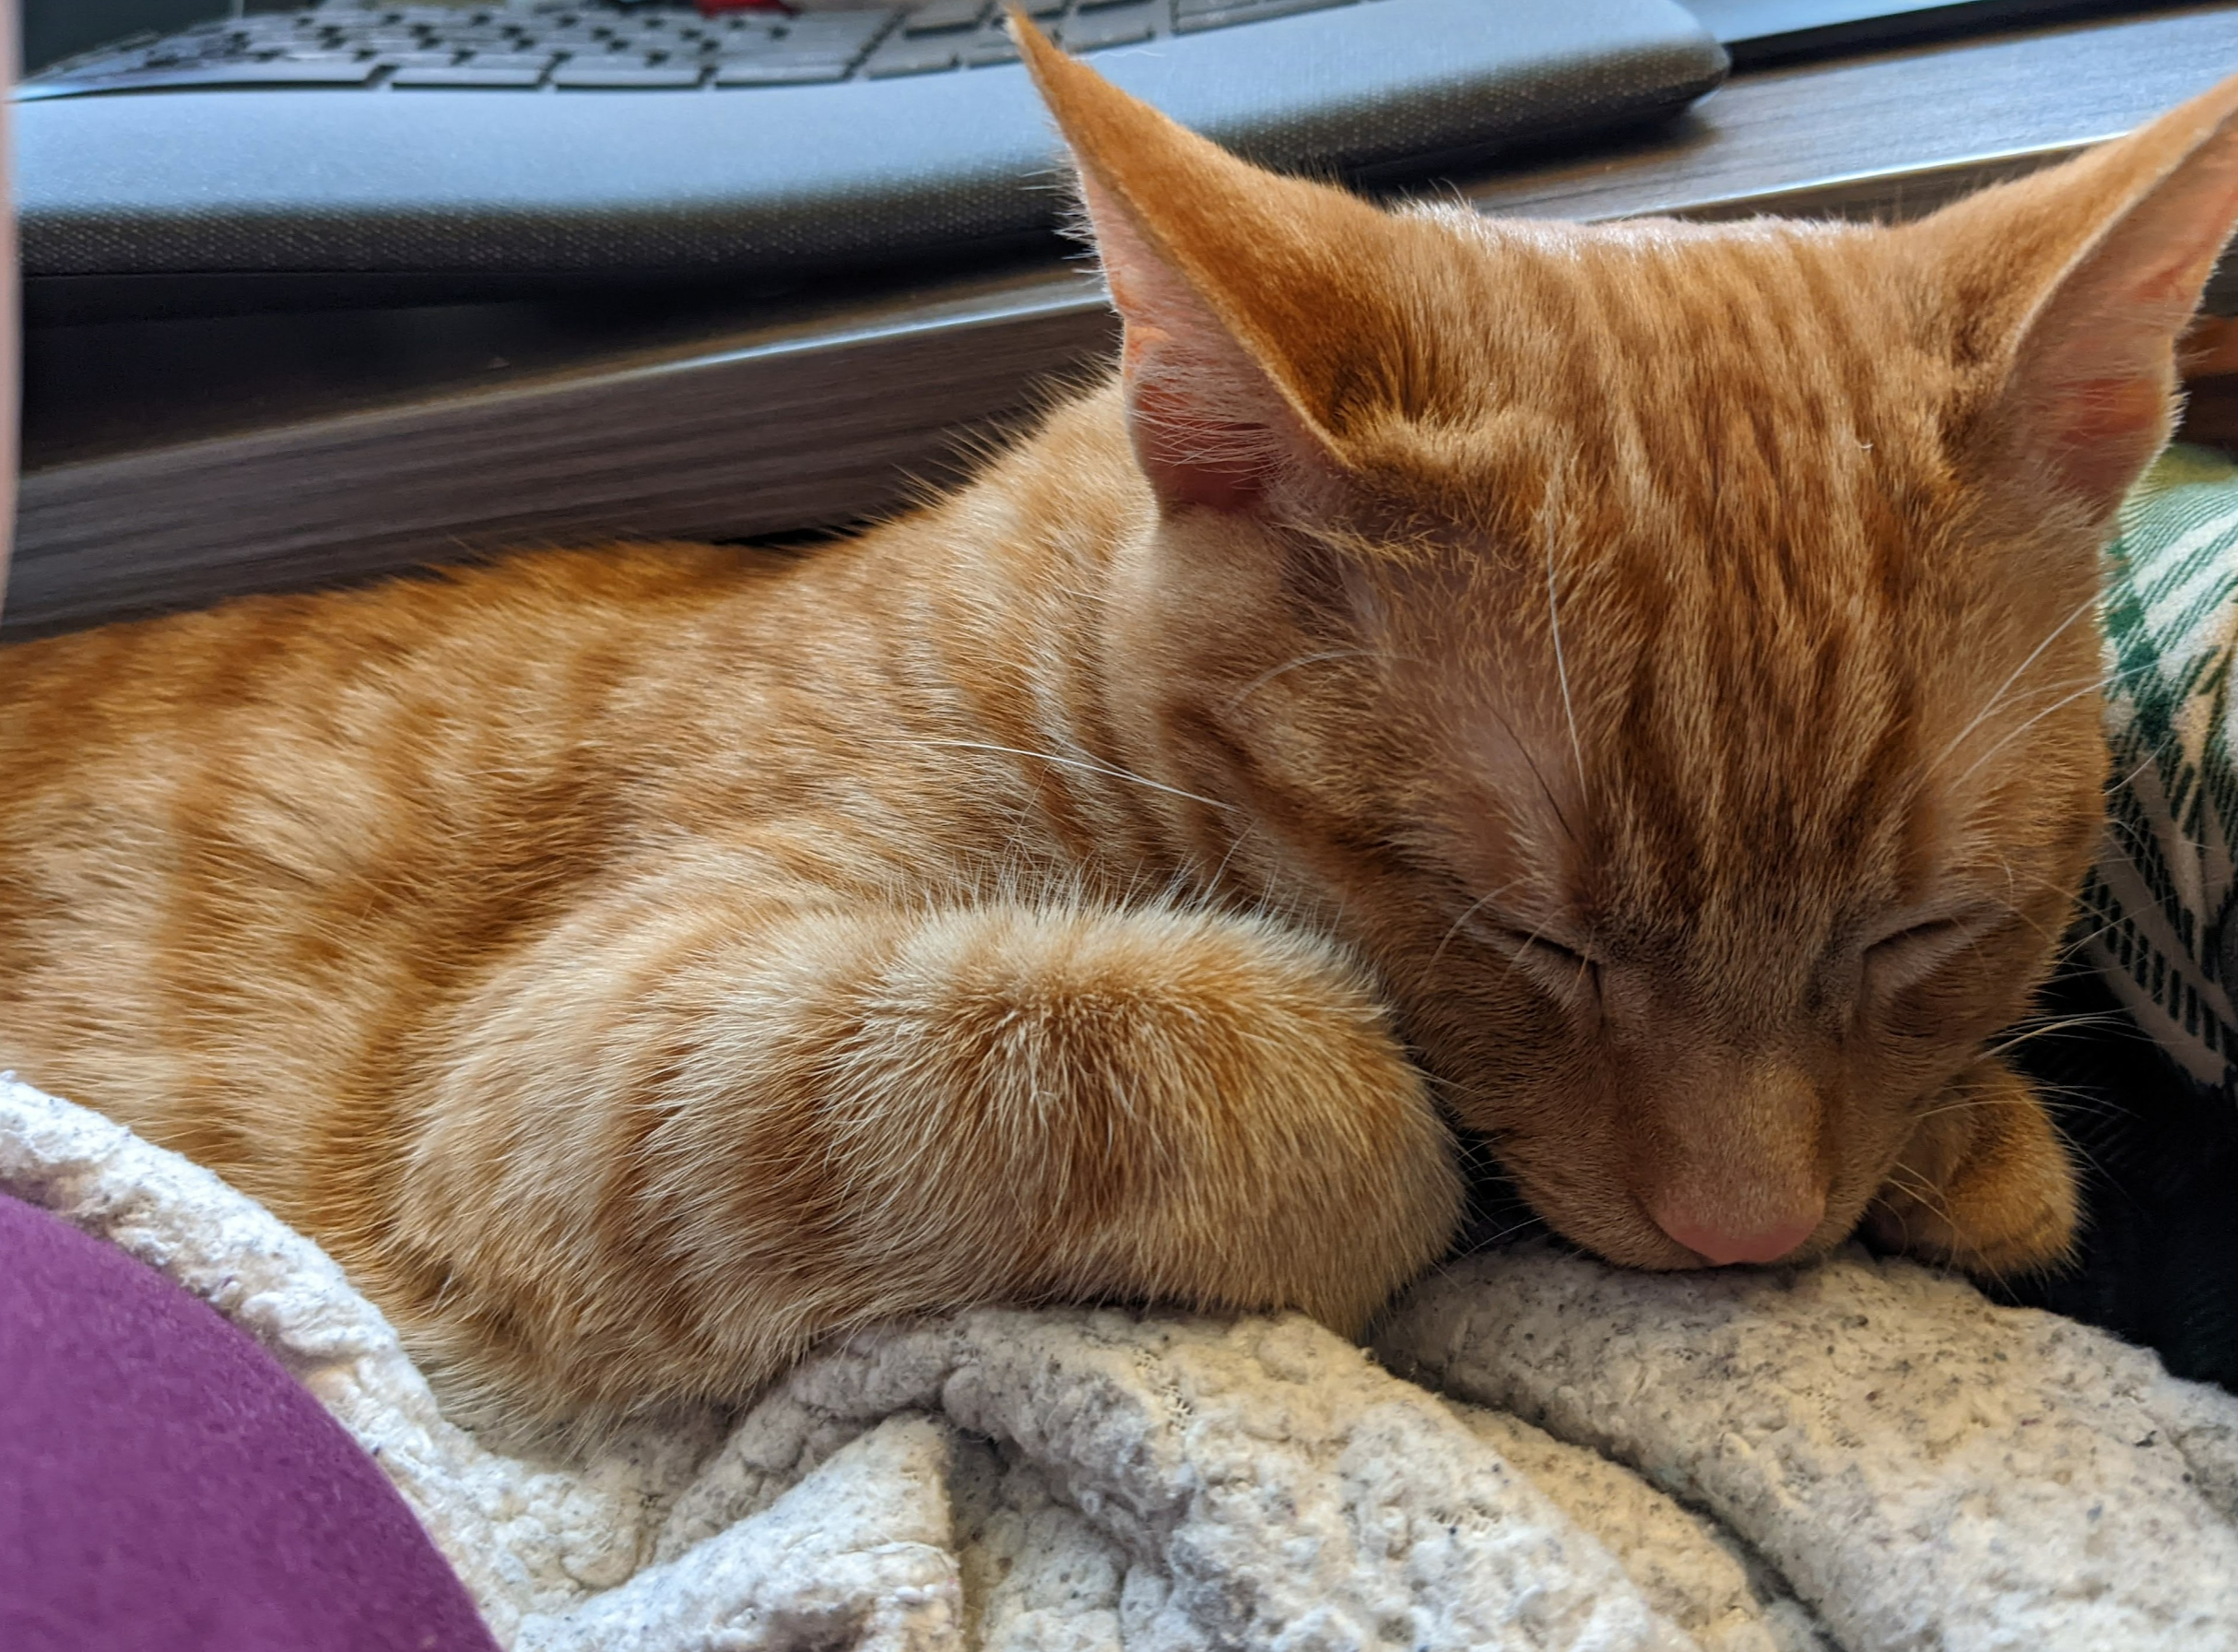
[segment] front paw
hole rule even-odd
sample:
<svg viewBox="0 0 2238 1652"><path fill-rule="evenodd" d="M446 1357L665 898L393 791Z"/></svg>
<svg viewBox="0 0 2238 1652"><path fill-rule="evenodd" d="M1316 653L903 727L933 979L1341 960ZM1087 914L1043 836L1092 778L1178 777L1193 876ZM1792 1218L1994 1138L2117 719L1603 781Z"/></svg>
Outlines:
<svg viewBox="0 0 2238 1652"><path fill-rule="evenodd" d="M1892 1249L1993 1278L2056 1266L2071 1255L2079 1218L2075 1171L2044 1108L2023 1080L1992 1058L1972 1064L1928 1101L1896 1166L1867 1212L1864 1230L1875 1242Z"/></svg>

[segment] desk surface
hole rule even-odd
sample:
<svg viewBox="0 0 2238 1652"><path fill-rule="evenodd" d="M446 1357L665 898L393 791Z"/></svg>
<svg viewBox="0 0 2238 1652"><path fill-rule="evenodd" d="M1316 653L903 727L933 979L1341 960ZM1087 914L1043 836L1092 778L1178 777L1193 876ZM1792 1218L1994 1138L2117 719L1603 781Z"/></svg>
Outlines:
<svg viewBox="0 0 2238 1652"><path fill-rule="evenodd" d="M1092 372L1116 334L1097 287L1055 252L925 280L843 283L804 291L34 328L26 342L26 466L6 627L19 635L245 592L347 580L521 544L591 543L623 537L742 539L827 529L889 509L955 466L960 437L1024 417L1048 380ZM1737 77L1679 120L1611 148L1510 166L1458 184L1460 195L1488 213L1590 218L1644 213L1912 215L1980 182L2044 163L2138 124L2238 68L2238 0L2114 22L2080 23Z"/></svg>

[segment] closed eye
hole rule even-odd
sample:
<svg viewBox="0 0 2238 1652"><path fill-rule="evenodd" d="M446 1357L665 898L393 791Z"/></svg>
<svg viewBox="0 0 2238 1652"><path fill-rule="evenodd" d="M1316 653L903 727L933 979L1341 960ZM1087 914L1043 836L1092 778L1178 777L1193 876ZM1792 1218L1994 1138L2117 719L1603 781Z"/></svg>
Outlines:
<svg viewBox="0 0 2238 1652"><path fill-rule="evenodd" d="M1879 989L1893 989L1924 978L1976 941L1984 926L1982 914L1968 913L1926 920L1900 928L1871 942L1865 950L1865 967L1869 984Z"/></svg>
<svg viewBox="0 0 2238 1652"><path fill-rule="evenodd" d="M1576 971L1590 971L1596 966L1584 953L1537 934L1521 934L1514 937L1514 943L1522 950L1535 955L1538 961Z"/></svg>
<svg viewBox="0 0 2238 1652"><path fill-rule="evenodd" d="M1469 926L1489 944L1504 954L1556 996L1576 1003L1597 1000L1600 986L1598 962L1586 953L1534 930L1497 921L1478 921Z"/></svg>

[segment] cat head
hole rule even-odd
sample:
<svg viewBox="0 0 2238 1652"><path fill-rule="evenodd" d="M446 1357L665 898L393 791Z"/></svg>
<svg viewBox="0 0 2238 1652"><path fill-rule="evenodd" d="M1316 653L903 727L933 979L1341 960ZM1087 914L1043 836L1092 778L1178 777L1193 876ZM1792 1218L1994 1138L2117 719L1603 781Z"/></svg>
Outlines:
<svg viewBox="0 0 2238 1652"><path fill-rule="evenodd" d="M1121 93L1021 26L1027 57L1078 162L1082 199L1125 332L1122 394L1157 523L1119 569L1117 702L1132 739L1175 787L1222 802L1194 826L1263 891L1306 891L1370 956L1457 1117L1488 1136L1534 1208L1569 1236L1620 1262L1661 1267L1808 1253L1849 1233L1938 1090L2022 1010L2049 965L2103 823L2098 560L2120 499L2168 435L2174 344L2238 212L2238 82L2228 83L2124 140L1900 228L1791 222L1559 224L1490 220L1454 207L1387 213L1338 190L1253 169Z"/></svg>

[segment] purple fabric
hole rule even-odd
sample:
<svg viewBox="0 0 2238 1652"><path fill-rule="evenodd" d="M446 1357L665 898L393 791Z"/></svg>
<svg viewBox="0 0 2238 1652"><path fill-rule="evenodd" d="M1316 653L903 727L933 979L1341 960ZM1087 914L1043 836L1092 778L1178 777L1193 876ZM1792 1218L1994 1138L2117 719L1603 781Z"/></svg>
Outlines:
<svg viewBox="0 0 2238 1652"><path fill-rule="evenodd" d="M128 1257L18 1201L0 1196L0 1646L13 1652L496 1652L465 1589L371 1458L265 1351L209 1308Z"/></svg>

